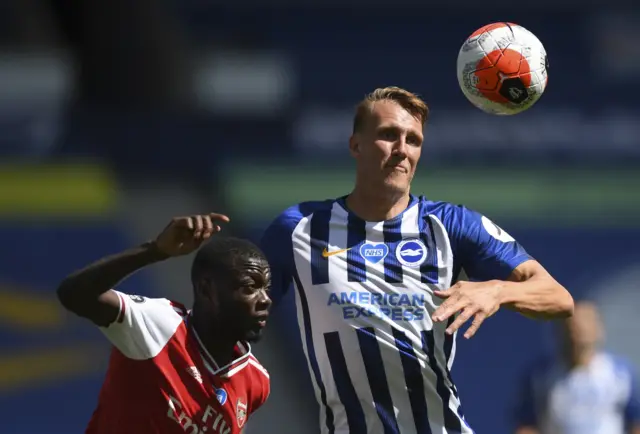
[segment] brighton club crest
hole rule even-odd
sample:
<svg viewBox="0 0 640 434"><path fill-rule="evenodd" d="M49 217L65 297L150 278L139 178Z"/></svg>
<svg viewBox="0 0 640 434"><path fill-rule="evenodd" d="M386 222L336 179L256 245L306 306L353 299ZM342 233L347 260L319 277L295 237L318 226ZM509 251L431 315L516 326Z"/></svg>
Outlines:
<svg viewBox="0 0 640 434"><path fill-rule="evenodd" d="M237 401L236 410L237 424L239 428L243 427L247 419L247 403L243 402L241 398L240 397Z"/></svg>

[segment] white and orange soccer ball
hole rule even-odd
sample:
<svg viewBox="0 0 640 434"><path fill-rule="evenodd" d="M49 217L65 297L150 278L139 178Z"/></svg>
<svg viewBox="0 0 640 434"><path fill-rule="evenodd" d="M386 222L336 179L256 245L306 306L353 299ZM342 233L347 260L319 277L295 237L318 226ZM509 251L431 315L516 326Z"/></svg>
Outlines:
<svg viewBox="0 0 640 434"><path fill-rule="evenodd" d="M487 25L474 32L463 44L458 56L457 65L458 82L463 92L472 104L488 113L499 115L511 115L519 113L531 107L542 95L546 87L548 79L547 70L548 64L546 51L539 39L533 33L514 23L501 22Z"/></svg>

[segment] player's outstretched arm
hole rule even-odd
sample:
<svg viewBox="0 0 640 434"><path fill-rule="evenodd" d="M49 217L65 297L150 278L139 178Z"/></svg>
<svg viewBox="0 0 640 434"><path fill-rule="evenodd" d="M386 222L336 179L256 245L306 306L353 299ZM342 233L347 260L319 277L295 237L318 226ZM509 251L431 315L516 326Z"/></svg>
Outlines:
<svg viewBox="0 0 640 434"><path fill-rule="evenodd" d="M460 312L456 318L447 328L447 333L452 334L473 317L472 325L465 331L464 338L470 338L474 335L485 320L497 312L500 307L505 307L516 311L530 318L539 319L550 319L571 317L573 310L573 298L565 288L552 278L548 272L537 261L530 259L518 266L506 280L493 280L478 282L459 282L445 291L434 291L435 295L446 300L436 310L433 315L433 320L437 322L447 321L450 317Z"/></svg>
<svg viewBox="0 0 640 434"><path fill-rule="evenodd" d="M112 255L103 258L71 274L64 279L57 290L58 297L63 306L70 311L91 321L100 326L107 326L117 319L120 309L120 302L118 296L111 289L132 273L148 265L164 260L168 257L160 252L152 241L137 247Z"/></svg>
<svg viewBox="0 0 640 434"><path fill-rule="evenodd" d="M120 311L120 301L117 295L112 289L128 276L144 267L171 257L185 255L197 250L202 243L220 230L219 223L229 221L228 217L218 214L207 214L185 217L178 217L173 219L155 240L117 254L105 257L69 275L62 281L57 290L58 298L64 307L78 315L86 318L98 325L105 327L115 321Z"/></svg>
<svg viewBox="0 0 640 434"><path fill-rule="evenodd" d="M564 318L571 316L573 312L573 300L569 292L549 274L541 264L532 258L516 240L486 217L473 211L460 207L451 213L457 217L451 218L452 243L459 255L462 267L467 273L471 281L459 281L445 291L434 291L435 295L445 300L433 313L432 318L435 322L445 322L454 315L459 314L447 328L447 332L451 334L458 330L466 322L473 318L471 325L465 332L465 338L470 338L475 334L485 319L496 313L500 307L506 307L517 311L528 317L541 319Z"/></svg>

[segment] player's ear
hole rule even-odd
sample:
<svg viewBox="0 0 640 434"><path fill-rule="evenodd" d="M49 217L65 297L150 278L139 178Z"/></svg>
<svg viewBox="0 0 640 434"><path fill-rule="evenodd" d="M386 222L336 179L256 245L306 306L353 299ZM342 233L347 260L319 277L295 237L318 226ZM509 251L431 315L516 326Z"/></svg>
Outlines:
<svg viewBox="0 0 640 434"><path fill-rule="evenodd" d="M359 155L360 151L360 138L358 133L354 133L350 138L349 142L349 146L350 152L353 157L357 157Z"/></svg>
<svg viewBox="0 0 640 434"><path fill-rule="evenodd" d="M194 287L194 294L196 298L203 300L211 300L214 292L213 283L211 279L204 278L195 282Z"/></svg>

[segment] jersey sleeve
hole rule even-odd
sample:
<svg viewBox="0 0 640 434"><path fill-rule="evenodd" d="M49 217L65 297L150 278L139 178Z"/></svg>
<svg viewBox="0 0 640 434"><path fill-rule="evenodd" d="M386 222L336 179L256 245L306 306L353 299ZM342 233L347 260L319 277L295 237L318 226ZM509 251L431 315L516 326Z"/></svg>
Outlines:
<svg viewBox="0 0 640 434"><path fill-rule="evenodd" d="M453 243L456 249L455 255L459 258L461 266L471 281L485 281L494 279L505 280L517 266L526 261L532 259L525 250L514 238L488 218L476 212L463 207L457 207L456 215L453 221Z"/></svg>
<svg viewBox="0 0 640 434"><path fill-rule="evenodd" d="M294 210L287 210L272 222L268 228L264 232L259 244L261 250L265 253L271 269L271 276L272 282L270 296L274 304L278 303L286 293L292 285L294 273L292 232L299 220Z"/></svg>
<svg viewBox="0 0 640 434"><path fill-rule="evenodd" d="M187 313L181 306L175 305L167 299L148 298L137 295L130 295L115 291L118 296L120 303L120 312L116 321L106 327L99 327L103 333L116 348L128 358L142 360L155 357L165 346L183 320L183 315Z"/></svg>

